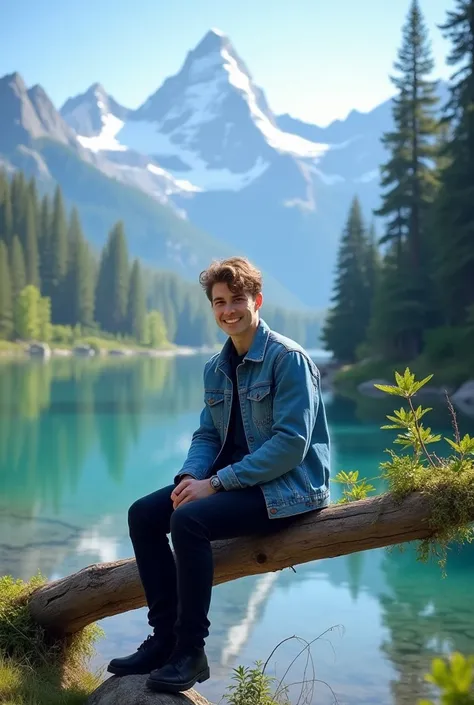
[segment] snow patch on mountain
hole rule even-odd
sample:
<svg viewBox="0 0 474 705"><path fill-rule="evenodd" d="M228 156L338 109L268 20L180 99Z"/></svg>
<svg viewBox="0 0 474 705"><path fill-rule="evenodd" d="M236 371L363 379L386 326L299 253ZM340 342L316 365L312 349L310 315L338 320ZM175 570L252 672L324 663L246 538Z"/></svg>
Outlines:
<svg viewBox="0 0 474 705"><path fill-rule="evenodd" d="M236 60L227 49L221 49L220 58L224 60L223 67L228 74L229 83L241 93L248 105L251 116L271 147L282 153L287 153L297 157L316 158L321 156L329 147L328 145L315 143L293 134L283 132L260 110L255 93L252 88L250 77L245 72L241 70Z"/></svg>
<svg viewBox="0 0 474 705"><path fill-rule="evenodd" d="M175 193L183 191L192 192L199 192L201 189L190 182L186 180L172 178L170 174L162 168L151 163L147 165L148 171L166 181L168 185L165 189L166 195L171 195Z"/></svg>
<svg viewBox="0 0 474 705"><path fill-rule="evenodd" d="M78 135L77 138L82 146L96 153L100 151L126 151L127 147L123 145L116 139L118 134L124 125L124 121L111 114L105 114L101 116L103 126L100 134L89 137Z"/></svg>
<svg viewBox="0 0 474 705"><path fill-rule="evenodd" d="M186 176L186 181L194 185L196 190L212 191L217 190L225 190L238 191L251 183L265 172L269 164L259 157L251 169L241 173L232 171L226 168L209 168L208 164L194 152L172 142L172 136L159 132L154 124L143 121L129 121L122 129L121 137L127 145L138 152L156 155L158 163L161 157L178 155L187 168L180 173ZM177 178L177 184L182 180Z"/></svg>

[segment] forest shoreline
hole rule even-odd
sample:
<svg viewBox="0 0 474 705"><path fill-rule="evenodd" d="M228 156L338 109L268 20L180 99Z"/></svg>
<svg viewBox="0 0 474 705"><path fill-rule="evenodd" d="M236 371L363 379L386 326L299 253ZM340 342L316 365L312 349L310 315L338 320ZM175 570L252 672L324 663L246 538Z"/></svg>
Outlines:
<svg viewBox="0 0 474 705"><path fill-rule="evenodd" d="M213 348L206 348L169 344L154 348L107 340L98 342L91 345L87 341L83 343L79 341L72 345L60 343L53 344L35 340L31 342L9 342L4 346L5 341L0 341L0 358L18 358L34 360L36 359L65 358L126 357L166 357L189 356L214 352Z"/></svg>

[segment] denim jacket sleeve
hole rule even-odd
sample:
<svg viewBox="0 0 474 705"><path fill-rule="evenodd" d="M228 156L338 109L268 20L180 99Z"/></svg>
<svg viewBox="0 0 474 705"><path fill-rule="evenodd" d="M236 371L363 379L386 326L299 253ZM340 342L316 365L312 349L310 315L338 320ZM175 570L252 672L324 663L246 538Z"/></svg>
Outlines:
<svg viewBox="0 0 474 705"><path fill-rule="evenodd" d="M210 411L205 403L201 413L199 426L193 434L191 443L186 460L181 470L175 477L175 482L179 482L182 475L190 475L196 479L204 479L216 459L221 447L221 443L218 431L214 425Z"/></svg>
<svg viewBox="0 0 474 705"><path fill-rule="evenodd" d="M258 448L238 462L218 470L217 474L226 490L237 489L270 481L297 467L303 461L311 441L319 404L319 382L311 369L310 364L305 355L297 351L286 351L275 365L275 392L273 402L273 435Z"/></svg>

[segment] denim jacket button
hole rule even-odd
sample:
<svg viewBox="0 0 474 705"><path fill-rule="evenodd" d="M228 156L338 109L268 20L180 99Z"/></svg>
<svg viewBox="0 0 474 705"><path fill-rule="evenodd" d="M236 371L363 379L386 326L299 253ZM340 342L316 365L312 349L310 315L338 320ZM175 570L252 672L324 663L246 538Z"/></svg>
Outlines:
<svg viewBox="0 0 474 705"><path fill-rule="evenodd" d="M250 442L254 442L254 438L253 436L249 436L248 439Z"/></svg>
<svg viewBox="0 0 474 705"><path fill-rule="evenodd" d="M271 508L270 511L271 514L276 514L278 510L275 508Z"/></svg>

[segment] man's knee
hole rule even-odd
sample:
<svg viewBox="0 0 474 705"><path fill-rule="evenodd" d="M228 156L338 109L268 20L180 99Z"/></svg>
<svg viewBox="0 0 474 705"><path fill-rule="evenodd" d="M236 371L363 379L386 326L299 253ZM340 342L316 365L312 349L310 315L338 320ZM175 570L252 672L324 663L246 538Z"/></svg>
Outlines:
<svg viewBox="0 0 474 705"><path fill-rule="evenodd" d="M164 528L169 525L169 516L171 509L171 501L170 497L171 491L164 487L163 489L140 498L133 503L129 508L128 513L128 525L131 532L139 530L143 528L159 528L162 523Z"/></svg>
<svg viewBox="0 0 474 705"><path fill-rule="evenodd" d="M174 510L171 516L170 524L171 534L173 541L181 537L190 533L196 533L196 531L200 531L204 528L199 520L196 504L199 500L187 503Z"/></svg>
<svg viewBox="0 0 474 705"><path fill-rule="evenodd" d="M134 502L129 508L128 513L128 525L130 530L136 529L146 521L147 512L147 508L146 497L142 497Z"/></svg>

